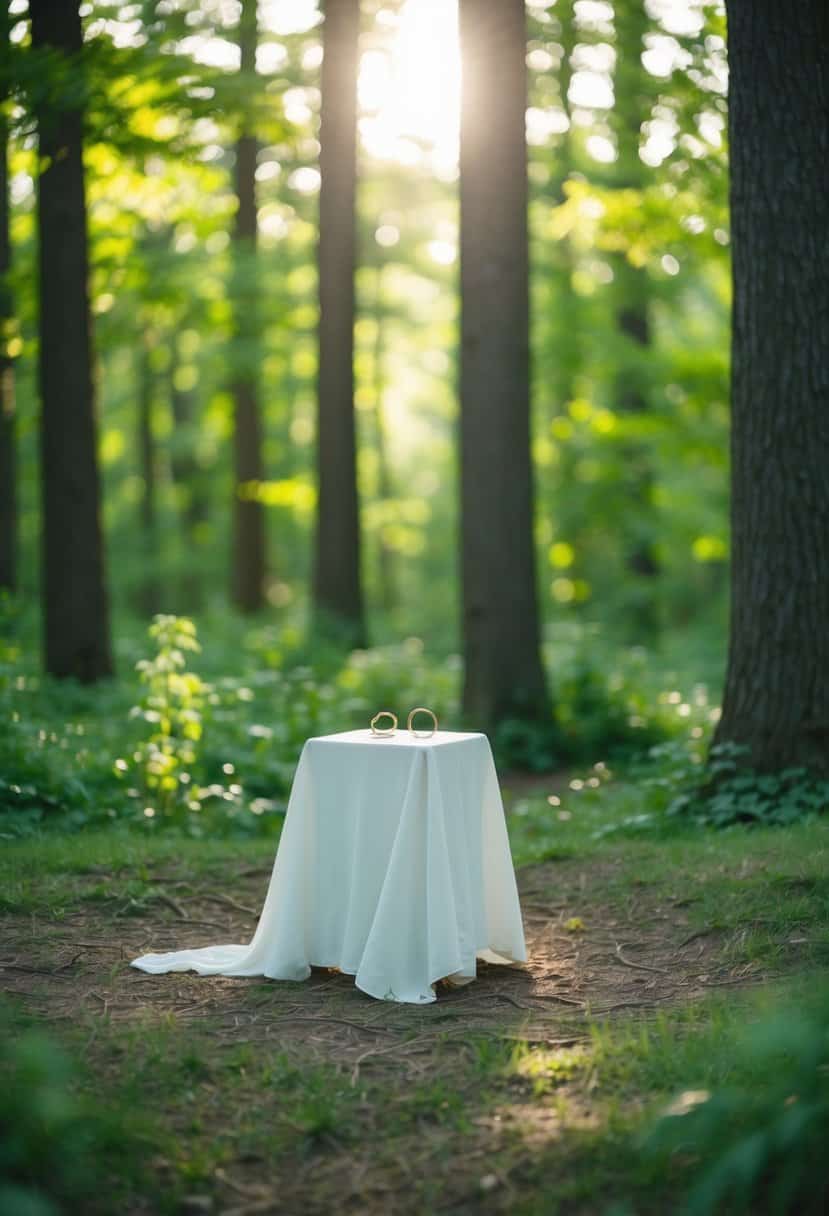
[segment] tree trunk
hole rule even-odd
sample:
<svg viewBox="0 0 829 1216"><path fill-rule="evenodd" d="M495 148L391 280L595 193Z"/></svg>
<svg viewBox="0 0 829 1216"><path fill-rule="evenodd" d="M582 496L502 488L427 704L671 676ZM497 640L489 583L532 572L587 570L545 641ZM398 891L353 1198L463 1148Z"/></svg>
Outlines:
<svg viewBox="0 0 829 1216"><path fill-rule="evenodd" d="M257 219L255 178L257 155L257 143L250 117L246 114L236 146L236 180L237 210L234 237L234 278L232 289L234 316L234 480L232 550L232 600L242 612L253 613L264 606L265 563L265 525L263 504L251 488L263 480L262 429L259 396L259 310L256 255ZM243 0L238 33L242 77L253 81L258 37L257 20L257 0Z"/></svg>
<svg viewBox="0 0 829 1216"><path fill-rule="evenodd" d="M182 611L198 612L204 604L204 590L201 567L201 552L204 548L204 532L208 517L208 504L205 492L203 471L196 456L196 439L198 427L194 390L177 387L177 376L180 366L178 333L171 336L169 377L170 391L170 405L174 427L170 447L170 464L173 480L176 486L185 552L181 582Z"/></svg>
<svg viewBox="0 0 829 1216"><path fill-rule="evenodd" d="M17 583L17 500L16 477L17 473L15 408L14 361L9 351L14 321L14 303L9 282L11 260L8 166L8 123L7 110L9 98L8 73L11 17L5 4L0 12L0 148L0 590L15 591Z"/></svg>
<svg viewBox="0 0 829 1216"><path fill-rule="evenodd" d="M548 385L552 409L543 422L549 427L556 417L568 419L570 405L577 395L579 377L585 362L584 341L585 324L581 297L574 288L573 282L579 259L572 234L568 232L550 245L548 324L541 345L552 354ZM561 48L558 75L560 104L568 119L568 128L561 141L548 194L550 204L557 209L567 201L566 185L575 169L575 143L573 131L573 107L568 97L573 74L573 57L578 38L574 14L575 0L559 0L554 11L560 27L555 36ZM570 507L569 502L578 502L577 451L573 442L565 441L559 446L557 462L541 474L539 480L546 491L541 498L546 511L551 501L556 535L574 544L576 551L576 571L582 554L580 542L584 522L583 513Z"/></svg>
<svg viewBox="0 0 829 1216"><path fill-rule="evenodd" d="M659 623L654 581L660 570L653 542L654 525L652 500L653 474L648 448L640 442L626 441L622 455L622 493L617 517L631 592L628 604L629 626L634 642L650 641ZM617 143L616 186L620 189L642 190L647 181L647 171L639 155L641 129L650 112L646 70L641 61L649 20L643 3L615 3L614 12L616 35L615 103L612 118ZM615 392L616 406L620 413L634 418L650 411L644 364L652 341L649 311L649 286L646 269L632 264L623 253L614 258L614 293L616 301L616 325L623 342L616 379Z"/></svg>
<svg viewBox="0 0 829 1216"><path fill-rule="evenodd" d="M384 403L385 385L385 322L383 296L383 262L377 265L375 284L375 328L372 354L374 430L375 450L377 461L377 499L381 506L387 505L393 497L392 475L389 460ZM386 538L386 525L381 521L378 528L377 555L377 570L381 606L386 614L391 614L397 606L395 571L395 554Z"/></svg>
<svg viewBox="0 0 829 1216"><path fill-rule="evenodd" d="M38 184L40 333L39 376L42 410L40 431L43 528L43 595L46 669L50 674L90 682L112 672L100 515L100 495L93 388L85 192L82 153L82 112L76 99L78 66L66 64L71 93L64 98L48 93L37 108L40 168ZM82 50L82 31L78 0L30 0L32 47L37 51L50 51L66 62Z"/></svg>
<svg viewBox="0 0 829 1216"><path fill-rule="evenodd" d="M353 362L356 160L356 83L358 62L359 0L325 0L323 32L324 54L321 85L322 103L320 133L319 269L318 496L314 588L315 627L357 646L366 644L360 565L360 532L356 469Z"/></svg>
<svg viewBox="0 0 829 1216"><path fill-rule="evenodd" d="M829 345L829 192L826 187L826 166L829 161L829 78L826 71L829 12L824 0L803 0L791 8L770 0L727 0L730 77L731 212L733 265L732 398L732 615L724 707L714 742L745 746L745 763L766 771L801 765L829 778Z"/></svg>
<svg viewBox="0 0 829 1216"><path fill-rule="evenodd" d="M138 417L137 436L142 485L139 520L143 561L142 579L137 598L138 609L144 617L151 617L160 610L161 588L158 573L158 557L159 537L156 494L157 468L153 422L155 391L155 379L152 366L152 337L145 327L141 333L136 359L136 378Z"/></svg>
<svg viewBox="0 0 829 1216"><path fill-rule="evenodd" d="M530 453L527 180L525 133L526 88L524 0L502 0L496 5L479 0L461 0L459 8L463 72L460 159L461 349L460 389L461 527L465 677L463 703L465 715L487 729L506 719L550 720L550 708L540 653L533 523L533 491Z"/></svg>
<svg viewBox="0 0 829 1216"><path fill-rule="evenodd" d="M581 299L573 287L573 275L578 265L572 235L568 233L557 242L555 254L560 276L560 294L558 301L556 368L558 376L558 393L559 413L564 414L576 394L576 382L583 361L582 336ZM573 107L568 97L573 74L572 60L578 38L575 21L575 0L559 0L555 13L559 22L559 40L562 51L559 70L560 101L568 121L567 131L563 138L558 163L558 172L553 182L553 205L557 207L566 202L565 185L574 169ZM572 469L567 469L567 479L572 481Z"/></svg>

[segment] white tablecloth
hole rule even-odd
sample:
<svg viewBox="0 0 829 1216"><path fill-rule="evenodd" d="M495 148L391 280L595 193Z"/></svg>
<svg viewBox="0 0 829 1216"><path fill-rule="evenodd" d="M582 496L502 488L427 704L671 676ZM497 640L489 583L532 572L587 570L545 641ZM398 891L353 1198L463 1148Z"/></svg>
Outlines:
<svg viewBox="0 0 829 1216"><path fill-rule="evenodd" d="M488 740L481 734L441 731L427 739L416 739L404 730L384 739L359 730L307 740L298 765L268 893L255 935L249 945L233 944L141 956L131 965L152 973L185 970L233 976L261 976L296 981L309 977L311 965L335 968L355 976L357 987L377 998L420 1003L434 1001L433 982L445 977L474 979L477 957L496 964L526 961L522 921L499 788Z"/></svg>

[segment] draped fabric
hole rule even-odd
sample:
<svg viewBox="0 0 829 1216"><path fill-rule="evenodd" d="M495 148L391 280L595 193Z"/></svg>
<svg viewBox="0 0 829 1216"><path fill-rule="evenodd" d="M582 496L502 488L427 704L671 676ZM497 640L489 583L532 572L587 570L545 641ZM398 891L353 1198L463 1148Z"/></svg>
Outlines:
<svg viewBox="0 0 829 1216"><path fill-rule="evenodd" d="M435 999L433 982L448 976L460 983L475 978L478 957L494 964L526 960L522 923L501 798L489 744L484 735L442 731L425 740L401 731L381 739L365 729L307 740L298 765L268 893L254 937L248 945L231 944L141 956L131 965L152 973L181 970L232 976L258 976L297 981L308 978L311 966L334 967L354 976L358 987L375 998L427 1004Z"/></svg>

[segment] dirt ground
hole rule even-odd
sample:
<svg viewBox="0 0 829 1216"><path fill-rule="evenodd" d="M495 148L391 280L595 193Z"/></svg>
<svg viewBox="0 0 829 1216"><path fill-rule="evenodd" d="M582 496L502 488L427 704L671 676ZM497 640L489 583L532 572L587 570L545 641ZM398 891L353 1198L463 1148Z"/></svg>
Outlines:
<svg viewBox="0 0 829 1216"><path fill-rule="evenodd" d="M544 1047L577 1044L587 1035L587 1022L635 1011L648 1018L657 1008L702 997L714 987L747 985L765 978L756 965L733 965L720 935L690 925L687 900L659 897L653 888L613 885L614 862L564 860L529 866L518 873L529 955L526 966L482 966L477 981L462 989L440 984L436 1003L417 1007L376 1001L357 990L351 976L317 969L305 984L198 976L186 973L151 976L130 968L129 960L145 952L250 939L267 886L270 867L244 868L226 885L234 894L202 894L198 879L168 862L143 872L145 896L119 901L124 874L91 873L74 880L82 895L86 883L96 898L72 902L61 919L7 915L0 922L0 988L16 995L33 1015L48 1023L82 1022L90 1027L87 1061L94 1062L96 1026L130 1023L148 1030L171 1021L178 1026L198 1025L217 1047L251 1042L294 1053L305 1062L332 1063L355 1083L362 1077L400 1085L432 1077L438 1052L475 1037L514 1038ZM246 1216L269 1212L404 1212L422 1210L398 1200L389 1208L388 1192L406 1186L406 1174L418 1164L397 1159L390 1168L378 1168L370 1152L349 1151L299 1164L288 1182L280 1178L279 1197L255 1163L215 1171L222 1204L180 1209ZM522 1118L520 1101L502 1114L485 1111L463 1143L466 1165L489 1179L485 1163ZM467 1187L447 1169L446 1180L452 1211L508 1212L511 1207L509 1170L493 1175L492 1192L469 1204ZM427 1138L416 1146L425 1170L433 1168L431 1154L440 1151ZM521 1136L550 1136L537 1110ZM600 896L604 887L613 893L605 904Z"/></svg>
<svg viewBox="0 0 829 1216"><path fill-rule="evenodd" d="M462 989L441 985L434 1005L416 1007L379 1003L357 990L352 977L317 969L305 984L198 976L186 972L153 976L129 968L129 960L143 953L223 942L245 942L252 935L270 875L267 867L245 870L233 877L233 894L204 895L169 864L148 874L148 898L137 904L81 904L58 920L6 915L0 922L0 987L23 998L30 1012L45 1020L75 1019L80 1012L95 1012L116 1022L174 1014L179 1021L209 1017L219 1037L252 1040L278 1035L283 1043L297 1037L323 1057L360 1066L383 1055L383 1041L418 1030L423 1037L401 1051L415 1069L433 1031L446 1035L448 1021L456 1022L459 1034L489 1029L504 1032L520 1024L524 1036L538 1042L553 1034L562 1017L593 1020L622 1010L653 1009L674 1001L698 998L717 985L743 985L762 978L752 965L732 966L716 933L690 932L686 900L668 898L656 904L649 888L637 889L622 903L603 904L596 894L612 874L613 863L559 861L526 867L518 875L529 957L526 966L480 966L478 981ZM90 885L110 882L116 892L119 875L88 875ZM243 998L249 988L268 995L253 1007ZM582 920L585 890L592 894Z"/></svg>

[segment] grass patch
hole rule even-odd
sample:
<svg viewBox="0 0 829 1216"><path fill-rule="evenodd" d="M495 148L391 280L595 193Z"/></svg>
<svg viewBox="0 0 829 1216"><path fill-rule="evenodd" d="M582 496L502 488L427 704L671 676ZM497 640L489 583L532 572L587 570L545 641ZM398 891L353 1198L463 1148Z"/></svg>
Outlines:
<svg viewBox="0 0 829 1216"><path fill-rule="evenodd" d="M736 1093L770 1111L775 1104L764 1086L772 1068L784 1079L790 1060L745 1049L745 1033L777 1008L788 1018L815 1006L829 956L829 823L776 828L629 830L637 778L596 773L508 792L509 826L537 970L487 978L422 1010L370 1002L347 977L317 974L304 985L177 976L141 977L126 964L141 942L247 940L266 886L275 846L271 839L198 839L118 828L7 841L0 855L4 984L18 993L3 1023L8 1043L28 1042L33 1023L41 1025L34 1054L69 1062L47 1070L67 1112L42 1153L55 1164L37 1175L19 1158L4 1182L40 1189L48 1211L210 1212L248 1205L313 1215L351 1209L371 1214L436 1212L656 1216L682 1209L717 1146L694 1153L650 1145L659 1114L679 1093ZM9 1080L22 1065L12 1052L1 1064L7 1093L22 1093ZM60 1154L74 1143L79 1173L60 1164ZM764 980L767 988L747 995L742 986Z"/></svg>
<svg viewBox="0 0 829 1216"><path fill-rule="evenodd" d="M526 1040L473 1036L462 1044L436 1041L424 1075L415 1080L388 1072L354 1078L348 1065L310 1060L275 1043L216 1045L209 1022L193 1030L178 1026L100 1027L90 1047L88 1023L64 1031L65 1053L86 1060L66 1092L63 1065L54 1073L55 1047L41 1039L40 1071L51 1068L64 1103L70 1092L69 1121L54 1124L82 1164L84 1211L109 1213L116 1193L121 1204L150 1202L158 1212L177 1212L189 1195L203 1195L208 1212L241 1188L261 1201L269 1194L288 1209L323 1213L359 1195L366 1211L382 1210L380 1196L402 1213L445 1209L528 1213L625 1212L648 1214L682 1209L678 1197L690 1187L700 1164L685 1153L667 1159L651 1143L654 1124L670 1100L690 1091L761 1093L768 1082L769 1058L744 1051L745 1027L762 1026L766 1018L825 1009L814 987L801 986L734 1001L718 996L690 1009L664 1011L646 1024L630 1018L582 1028L582 1041L557 1048ZM60 1160L55 1168L65 1196L67 1172ZM783 1049L775 1064L784 1071L790 1059ZM99 1113L91 1134L88 1112L94 1107ZM60 1156L63 1139L50 1149Z"/></svg>

